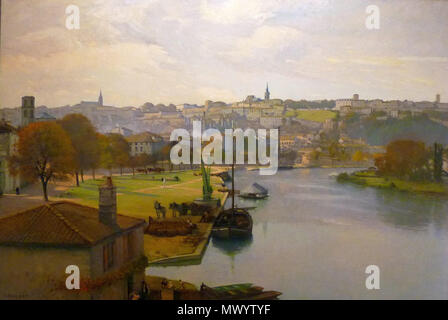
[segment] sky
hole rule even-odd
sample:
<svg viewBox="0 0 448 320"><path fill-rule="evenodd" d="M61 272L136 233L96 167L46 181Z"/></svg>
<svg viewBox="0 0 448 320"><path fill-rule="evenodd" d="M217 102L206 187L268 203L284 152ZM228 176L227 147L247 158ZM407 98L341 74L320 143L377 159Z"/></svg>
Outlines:
<svg viewBox="0 0 448 320"><path fill-rule="evenodd" d="M75 104L83 100L96 100L101 88L106 105L125 106L139 106L146 102L161 103L194 103L203 104L205 100L239 101L252 94L262 98L268 81L272 98L291 99L326 99L347 98L356 93L367 99L435 100L436 93L441 93L443 102L448 100L448 1L438 0L130 0L3 0L0 75L0 107L14 107L20 105L22 95L35 95L37 104L52 107ZM80 30L66 29L66 7L72 4L80 7ZM366 11L368 5L376 5L380 11L380 28L375 30L366 29L365 22L369 15Z"/></svg>

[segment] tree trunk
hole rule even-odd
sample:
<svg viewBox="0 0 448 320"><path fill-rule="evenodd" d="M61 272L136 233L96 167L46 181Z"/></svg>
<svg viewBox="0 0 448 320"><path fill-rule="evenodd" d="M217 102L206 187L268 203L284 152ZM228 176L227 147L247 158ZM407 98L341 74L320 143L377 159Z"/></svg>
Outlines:
<svg viewBox="0 0 448 320"><path fill-rule="evenodd" d="M135 168L132 168L132 171L134 177L135 175Z"/></svg>
<svg viewBox="0 0 448 320"><path fill-rule="evenodd" d="M122 177L123 173L123 169L124 168L120 167L120 174Z"/></svg>
<svg viewBox="0 0 448 320"><path fill-rule="evenodd" d="M75 173L76 179L76 186L79 187L80 186L79 181L79 173L77 172Z"/></svg>
<svg viewBox="0 0 448 320"><path fill-rule="evenodd" d="M81 180L84 184L84 174L82 169L81 172Z"/></svg>
<svg viewBox="0 0 448 320"><path fill-rule="evenodd" d="M96 180L95 175L95 169L92 169L92 176L93 180Z"/></svg>
<svg viewBox="0 0 448 320"><path fill-rule="evenodd" d="M44 199L47 203L49 200L48 201L47 185L48 181L47 183L44 178L41 178L43 192L44 198Z"/></svg>

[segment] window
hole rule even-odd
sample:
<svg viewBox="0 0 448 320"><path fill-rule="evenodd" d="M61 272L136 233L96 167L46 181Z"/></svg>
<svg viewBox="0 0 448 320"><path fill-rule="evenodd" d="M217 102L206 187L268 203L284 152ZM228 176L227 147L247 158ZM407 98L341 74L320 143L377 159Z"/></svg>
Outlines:
<svg viewBox="0 0 448 320"><path fill-rule="evenodd" d="M115 242L111 242L103 246L103 271L105 272L112 268L114 264L114 254Z"/></svg>

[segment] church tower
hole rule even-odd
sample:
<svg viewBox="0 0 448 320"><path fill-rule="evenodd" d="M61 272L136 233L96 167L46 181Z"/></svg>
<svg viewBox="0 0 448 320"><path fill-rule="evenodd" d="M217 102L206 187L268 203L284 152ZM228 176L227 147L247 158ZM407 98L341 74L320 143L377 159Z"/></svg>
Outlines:
<svg viewBox="0 0 448 320"><path fill-rule="evenodd" d="M103 99L102 92L100 89L100 94L98 100L98 104L101 106L103 106Z"/></svg>
<svg viewBox="0 0 448 320"><path fill-rule="evenodd" d="M267 83L265 95L265 101L268 102L269 102L270 98L270 94L269 90L268 83Z"/></svg>
<svg viewBox="0 0 448 320"><path fill-rule="evenodd" d="M34 122L35 118L35 97L31 96L24 96L26 97L22 97L21 116L21 126L24 127L28 126L30 123Z"/></svg>

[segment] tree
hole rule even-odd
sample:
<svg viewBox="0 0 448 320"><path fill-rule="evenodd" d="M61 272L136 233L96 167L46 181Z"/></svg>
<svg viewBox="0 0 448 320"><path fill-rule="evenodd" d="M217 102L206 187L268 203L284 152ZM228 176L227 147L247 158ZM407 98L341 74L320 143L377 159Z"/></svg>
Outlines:
<svg viewBox="0 0 448 320"><path fill-rule="evenodd" d="M109 138L111 142L112 150L113 161L116 167L120 167L120 174L123 175L123 169L127 166L129 162L130 152L130 148L129 144L126 139L122 135L118 134L109 134Z"/></svg>
<svg viewBox="0 0 448 320"><path fill-rule="evenodd" d="M135 169L141 166L142 164L142 158L138 155L132 155L129 157L128 166L132 169L132 173L134 177L135 175Z"/></svg>
<svg viewBox="0 0 448 320"><path fill-rule="evenodd" d="M73 162L74 150L72 146L70 138L60 125L54 122L42 122L40 123L33 123L22 129L19 133L19 140L17 144L17 153L11 157L9 163L12 174L17 175L19 174L24 177L30 182L37 180L41 182L45 201L48 201L47 185L49 181L53 180L66 178L67 174L72 172L74 166Z"/></svg>
<svg viewBox="0 0 448 320"><path fill-rule="evenodd" d="M74 159L75 161L75 173L77 186L79 186L79 173L83 182L84 182L84 171L93 168L97 165L99 157L99 151L97 134L94 127L88 118L80 114L68 114L60 122L62 126L69 136L71 140L75 153Z"/></svg>
<svg viewBox="0 0 448 320"><path fill-rule="evenodd" d="M120 173L122 174L124 168L128 165L129 161L130 146L126 140L122 135L118 134L111 134L107 135L99 135L99 141L101 152L101 163L103 167L109 169L110 173L113 168L120 167Z"/></svg>
<svg viewBox="0 0 448 320"><path fill-rule="evenodd" d="M95 177L96 169L98 169L100 167L101 163L102 152L101 145L101 137L102 135L100 133L96 132L96 149L94 153L92 154L91 163L92 177L95 181Z"/></svg>
<svg viewBox="0 0 448 320"><path fill-rule="evenodd" d="M178 142L171 142L166 145L159 151L154 153L154 155L157 160L161 160L163 163L168 162L168 168L170 171L173 170L173 165L171 161L170 160L171 148Z"/></svg>
<svg viewBox="0 0 448 320"><path fill-rule="evenodd" d="M380 173L384 173L386 170L386 159L385 154L380 154L378 153L373 155L375 165Z"/></svg>
<svg viewBox="0 0 448 320"><path fill-rule="evenodd" d="M435 181L440 182L442 181L443 161L443 145L436 143L434 145L434 158L433 163L434 169L433 167L434 173L433 171L434 179Z"/></svg>
<svg viewBox="0 0 448 320"><path fill-rule="evenodd" d="M353 161L358 162L359 162L367 160L369 155L365 153L360 150L358 150L353 154L352 159Z"/></svg>
<svg viewBox="0 0 448 320"><path fill-rule="evenodd" d="M388 144L386 150L386 154L384 155L384 159L376 159L375 163L376 163L379 170L386 174L388 174L403 178L405 177L412 178L421 178L426 175L425 172L427 169L429 161L429 154L423 142L410 140L397 140Z"/></svg>
<svg viewBox="0 0 448 320"><path fill-rule="evenodd" d="M109 170L110 174L112 172L111 171L114 166L112 147L111 142L108 136L102 134L98 134L98 138L100 149L100 155L101 153L100 162L100 166L104 168Z"/></svg>

